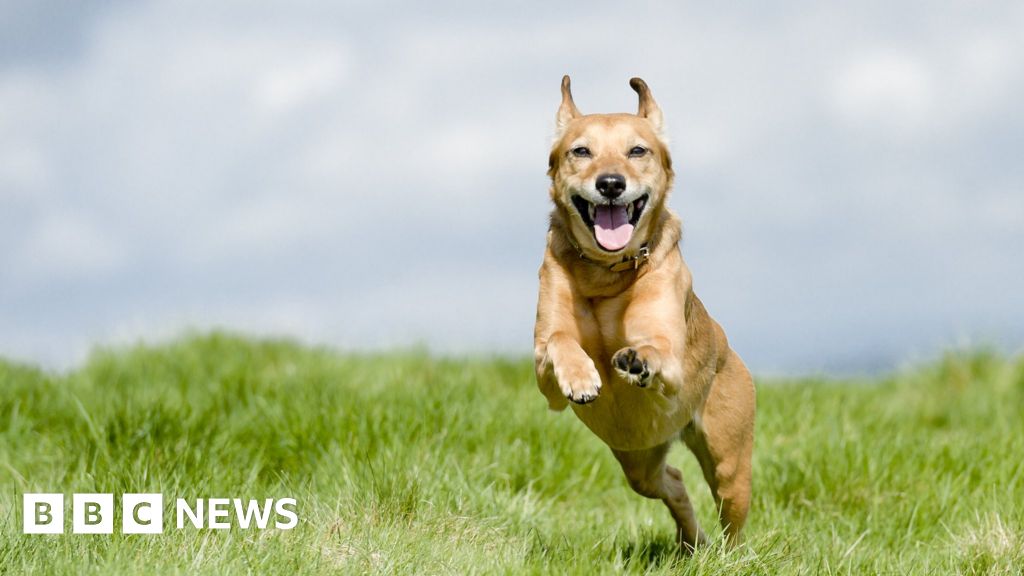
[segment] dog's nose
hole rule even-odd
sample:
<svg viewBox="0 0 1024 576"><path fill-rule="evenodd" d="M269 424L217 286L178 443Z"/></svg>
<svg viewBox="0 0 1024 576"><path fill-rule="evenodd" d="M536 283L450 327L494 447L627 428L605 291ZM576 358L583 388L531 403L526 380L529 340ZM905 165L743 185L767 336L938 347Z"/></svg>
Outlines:
<svg viewBox="0 0 1024 576"><path fill-rule="evenodd" d="M598 176L595 183L595 187L601 195L609 199L614 199L621 195L625 190L626 186L626 181L623 175L617 174L603 174Z"/></svg>

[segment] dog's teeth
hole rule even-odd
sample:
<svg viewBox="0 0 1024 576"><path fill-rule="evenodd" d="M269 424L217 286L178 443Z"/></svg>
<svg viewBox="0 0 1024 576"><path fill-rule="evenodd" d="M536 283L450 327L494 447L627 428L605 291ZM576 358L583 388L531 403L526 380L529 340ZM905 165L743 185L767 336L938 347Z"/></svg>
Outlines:
<svg viewBox="0 0 1024 576"><path fill-rule="evenodd" d="M596 206L590 203L589 208L589 215L592 222L596 219Z"/></svg>
<svg viewBox="0 0 1024 576"><path fill-rule="evenodd" d="M630 220L632 219L634 211L634 203L630 202L632 203L627 204L627 219Z"/></svg>

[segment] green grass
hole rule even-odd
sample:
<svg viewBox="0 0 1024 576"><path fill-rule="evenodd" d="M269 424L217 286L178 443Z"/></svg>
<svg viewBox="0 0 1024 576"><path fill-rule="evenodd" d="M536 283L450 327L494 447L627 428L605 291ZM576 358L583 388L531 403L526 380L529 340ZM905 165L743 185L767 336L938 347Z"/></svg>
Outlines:
<svg viewBox="0 0 1024 576"><path fill-rule="evenodd" d="M1024 553L1024 361L986 353L952 354L934 363L875 381L838 382L815 380L759 382L754 499L745 545L731 551L718 544L685 558L674 552L671 519L661 504L632 494L609 451L569 413L550 413L535 386L529 360L440 359L417 353L351 356L292 344L213 334L161 346L96 352L84 366L63 376L0 360L0 573L122 573L405 573L888 574L1021 574ZM300 525L291 531L176 529L170 502L163 535L64 535L21 535L21 493L51 492L87 492L155 492L175 497L297 497ZM714 505L693 459L681 445L669 457L683 472L705 528L714 528Z"/></svg>

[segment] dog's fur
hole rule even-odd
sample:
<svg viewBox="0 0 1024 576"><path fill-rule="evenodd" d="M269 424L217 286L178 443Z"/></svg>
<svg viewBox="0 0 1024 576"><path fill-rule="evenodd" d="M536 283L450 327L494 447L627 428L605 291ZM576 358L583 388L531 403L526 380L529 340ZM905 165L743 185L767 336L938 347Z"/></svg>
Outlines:
<svg viewBox="0 0 1024 576"><path fill-rule="evenodd" d="M681 234L681 220L665 206L673 180L671 160L662 132L662 113L642 79L629 81L640 99L638 114L581 114L573 102L568 75L562 80L562 102L557 114L557 135L549 158L550 194L554 204L542 267L535 332L535 367L539 386L554 411L571 405L578 418L612 449L632 488L645 497L662 499L676 521L678 541L687 551L708 539L699 527L678 470L665 464L671 441L680 436L697 458L718 505L721 523L731 544L737 542L750 506L755 391L749 372L693 291L691 276L678 247ZM625 176L626 187L615 203L632 203L646 194L647 199L627 245L616 251L607 251L597 240L592 223L577 208L580 198L594 204L611 202L596 190L596 178L609 173ZM611 266L637 256L646 245L650 256L628 270L612 271Z"/></svg>

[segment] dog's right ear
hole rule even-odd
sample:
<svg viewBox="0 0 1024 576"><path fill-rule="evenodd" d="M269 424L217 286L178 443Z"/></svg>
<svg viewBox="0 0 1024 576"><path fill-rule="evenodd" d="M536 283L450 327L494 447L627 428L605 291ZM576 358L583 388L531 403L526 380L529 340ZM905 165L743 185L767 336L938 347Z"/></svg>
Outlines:
<svg viewBox="0 0 1024 576"><path fill-rule="evenodd" d="M576 106L573 100L570 87L570 77L564 74L561 84L561 90L562 100L556 116L556 130L559 135L563 133L568 125L572 120L581 116L580 112Z"/></svg>

